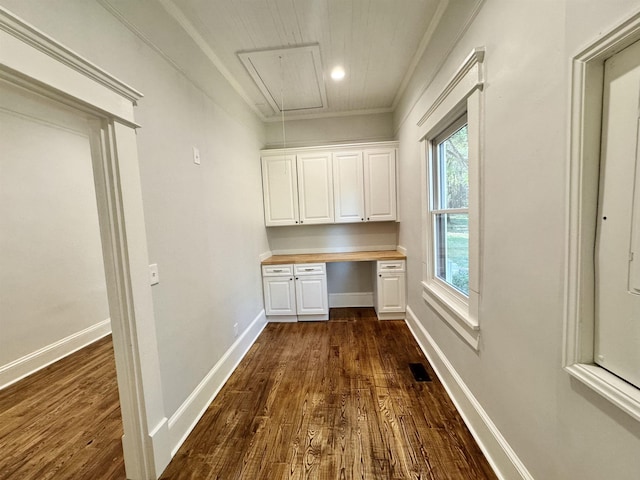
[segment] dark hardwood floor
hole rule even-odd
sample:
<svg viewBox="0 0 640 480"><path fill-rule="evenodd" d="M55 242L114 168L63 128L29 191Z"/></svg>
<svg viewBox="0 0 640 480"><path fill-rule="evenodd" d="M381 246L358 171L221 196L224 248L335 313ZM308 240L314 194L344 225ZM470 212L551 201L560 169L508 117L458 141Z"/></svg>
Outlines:
<svg viewBox="0 0 640 480"><path fill-rule="evenodd" d="M200 480L358 479L371 480L386 479L496 479L494 474L403 321L377 321L373 309L332 309L330 322L269 324L221 391L161 477L165 480L194 479ZM433 381L426 383L414 381L408 363L424 362Z"/></svg>
<svg viewBox="0 0 640 480"><path fill-rule="evenodd" d="M67 480L124 479L125 475L121 442L122 426L111 337L109 336L0 391L0 480L36 480L59 479Z"/></svg>
<svg viewBox="0 0 640 480"><path fill-rule="evenodd" d="M332 309L330 322L269 324L204 415L163 474L162 480L353 479L373 480L416 479L492 479L496 478L403 321L378 321L372 309ZM0 392L0 480L56 479L125 479L121 443L122 430L111 341L109 337ZM424 362L433 381L416 383L407 364Z"/></svg>

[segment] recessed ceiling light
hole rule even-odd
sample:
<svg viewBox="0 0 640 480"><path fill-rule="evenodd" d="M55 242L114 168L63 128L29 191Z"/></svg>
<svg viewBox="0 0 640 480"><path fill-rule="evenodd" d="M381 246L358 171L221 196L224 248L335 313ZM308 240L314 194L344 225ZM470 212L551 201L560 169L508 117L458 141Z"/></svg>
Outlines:
<svg viewBox="0 0 640 480"><path fill-rule="evenodd" d="M331 78L336 81L338 81L342 80L345 76L345 72L344 68L340 66L335 66L331 72Z"/></svg>

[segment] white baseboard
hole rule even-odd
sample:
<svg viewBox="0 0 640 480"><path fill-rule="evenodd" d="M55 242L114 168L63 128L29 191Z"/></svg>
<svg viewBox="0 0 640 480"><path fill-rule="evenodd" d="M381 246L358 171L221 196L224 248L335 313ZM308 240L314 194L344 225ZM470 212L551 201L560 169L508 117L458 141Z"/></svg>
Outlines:
<svg viewBox="0 0 640 480"><path fill-rule="evenodd" d="M455 370L444 354L410 308L407 307L406 321L412 333L446 390L476 441L499 478L503 480L533 480L533 478L486 412Z"/></svg>
<svg viewBox="0 0 640 480"><path fill-rule="evenodd" d="M171 456L173 457L179 448L196 425L210 404L263 330L267 323L265 313L263 309L249 326L238 338L180 407L170 418L168 422L169 440L171 447Z"/></svg>
<svg viewBox="0 0 640 480"><path fill-rule="evenodd" d="M329 299L329 308L354 307L371 307L374 305L373 300L373 292L357 292L355 293L333 293L328 295Z"/></svg>
<svg viewBox="0 0 640 480"><path fill-rule="evenodd" d="M62 339L58 341L20 358L6 365L0 366L0 390L75 352L111 333L111 328L110 319L106 319L83 330Z"/></svg>

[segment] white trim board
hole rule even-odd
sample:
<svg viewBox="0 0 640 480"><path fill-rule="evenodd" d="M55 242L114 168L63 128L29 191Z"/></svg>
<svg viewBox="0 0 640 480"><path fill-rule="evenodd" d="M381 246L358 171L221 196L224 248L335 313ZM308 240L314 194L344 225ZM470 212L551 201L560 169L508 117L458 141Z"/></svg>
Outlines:
<svg viewBox="0 0 640 480"><path fill-rule="evenodd" d="M209 372L168 421L168 432L172 458L189 435L226 382L259 336L268 322L263 309Z"/></svg>
<svg viewBox="0 0 640 480"><path fill-rule="evenodd" d="M374 307L373 298L373 292L355 292L353 293L331 293L328 295L329 301L329 308L358 307Z"/></svg>
<svg viewBox="0 0 640 480"><path fill-rule="evenodd" d="M414 337L437 375L474 438L498 477L503 480L533 480L533 478L486 412L449 361L444 353L438 346L435 341L420 322L411 308L407 306L406 322Z"/></svg>
<svg viewBox="0 0 640 480"><path fill-rule="evenodd" d="M54 363L104 337L111 333L111 324L109 318L64 338L0 367L0 390L5 388L22 379Z"/></svg>

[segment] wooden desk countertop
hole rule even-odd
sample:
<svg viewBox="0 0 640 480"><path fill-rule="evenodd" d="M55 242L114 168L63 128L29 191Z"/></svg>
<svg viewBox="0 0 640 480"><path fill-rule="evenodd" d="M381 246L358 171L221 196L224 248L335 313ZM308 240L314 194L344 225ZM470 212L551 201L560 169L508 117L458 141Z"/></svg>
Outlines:
<svg viewBox="0 0 640 480"><path fill-rule="evenodd" d="M366 251L356 252L334 253L295 254L287 255L274 255L262 261L262 265L296 264L305 263L320 263L343 262L373 261L382 260L406 260L406 255L394 250L386 251Z"/></svg>

